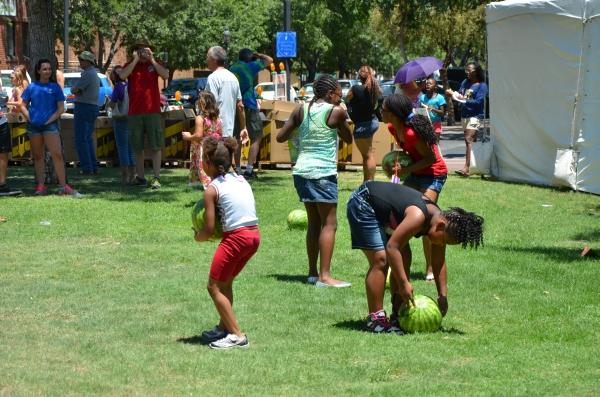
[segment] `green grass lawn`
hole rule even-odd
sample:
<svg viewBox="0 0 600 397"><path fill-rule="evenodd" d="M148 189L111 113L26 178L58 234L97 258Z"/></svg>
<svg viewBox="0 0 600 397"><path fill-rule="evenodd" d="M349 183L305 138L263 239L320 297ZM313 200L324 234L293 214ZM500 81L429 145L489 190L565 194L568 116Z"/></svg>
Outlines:
<svg viewBox="0 0 600 397"><path fill-rule="evenodd" d="M209 264L217 242L194 243L189 212L201 193L186 188L186 170L164 169L161 191L118 187L116 170L103 168L100 177L71 180L86 196L83 200L52 196L33 198L32 167L12 167L10 183L25 190L24 197L0 199L0 216L7 220L0 224L0 396L112 395L119 396L191 395L196 396L471 396L475 395L568 396L597 396L600 392L600 260L594 255L581 259L579 253L585 244L600 253L600 196L530 186L450 177L440 198L441 207L458 206L481 214L486 220L485 246L477 251L448 247L449 309L441 332L421 335L376 335L361 331L367 311L363 280L368 265L361 251L352 251L344 207L351 191L361 183L362 172L340 172L339 224L332 268L334 276L354 283L350 289L318 289L304 283L307 273L304 232L286 230L286 216L291 209L300 208L289 171L264 171L253 185L262 235L262 246L235 283L235 312L251 343L247 350L215 351L200 343L199 333L217 323L217 315L205 287ZM424 281L420 241L415 240L412 275L415 292L435 296L435 286Z"/></svg>

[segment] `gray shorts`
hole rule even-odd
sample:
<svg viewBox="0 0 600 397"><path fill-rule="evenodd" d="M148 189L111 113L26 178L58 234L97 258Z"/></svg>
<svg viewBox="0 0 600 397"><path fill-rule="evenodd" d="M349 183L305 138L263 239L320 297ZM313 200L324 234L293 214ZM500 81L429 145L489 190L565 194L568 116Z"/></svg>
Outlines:
<svg viewBox="0 0 600 397"><path fill-rule="evenodd" d="M247 108L245 106L244 111L246 122L246 127L251 142L262 139L263 129L263 123L260 114L259 110ZM236 139L240 137L240 131L238 117L235 118L234 131L233 135Z"/></svg>

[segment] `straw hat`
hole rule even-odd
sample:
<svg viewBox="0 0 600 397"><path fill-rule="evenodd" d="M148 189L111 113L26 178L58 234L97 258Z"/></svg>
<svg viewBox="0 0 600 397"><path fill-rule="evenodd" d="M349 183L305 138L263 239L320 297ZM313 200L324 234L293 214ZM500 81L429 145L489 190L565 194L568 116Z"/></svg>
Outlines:
<svg viewBox="0 0 600 397"><path fill-rule="evenodd" d="M91 62L92 64L96 64L96 60L95 56L92 52L88 51L83 51L83 52L79 54L78 59L83 60L85 60Z"/></svg>

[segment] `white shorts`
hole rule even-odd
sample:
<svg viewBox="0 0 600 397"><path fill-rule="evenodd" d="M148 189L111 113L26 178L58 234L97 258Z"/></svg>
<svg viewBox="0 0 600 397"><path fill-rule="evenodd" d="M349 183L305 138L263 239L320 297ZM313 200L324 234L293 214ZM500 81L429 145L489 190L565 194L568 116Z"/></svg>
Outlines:
<svg viewBox="0 0 600 397"><path fill-rule="evenodd" d="M475 117L470 117L468 118L463 118L462 121L463 130L479 130L482 126L481 121L479 118Z"/></svg>

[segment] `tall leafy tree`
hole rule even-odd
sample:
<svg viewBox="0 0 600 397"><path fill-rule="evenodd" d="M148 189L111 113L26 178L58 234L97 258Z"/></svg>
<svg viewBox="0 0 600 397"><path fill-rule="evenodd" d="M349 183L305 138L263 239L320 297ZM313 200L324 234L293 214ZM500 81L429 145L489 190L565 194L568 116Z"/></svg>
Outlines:
<svg viewBox="0 0 600 397"><path fill-rule="evenodd" d="M28 22L28 35L31 39L30 46L30 59L29 72L31 76L34 76L34 67L38 60L44 58L48 59L53 63L54 69L56 68L54 44L54 29L53 6L52 1L38 0L30 0L27 2Z"/></svg>

